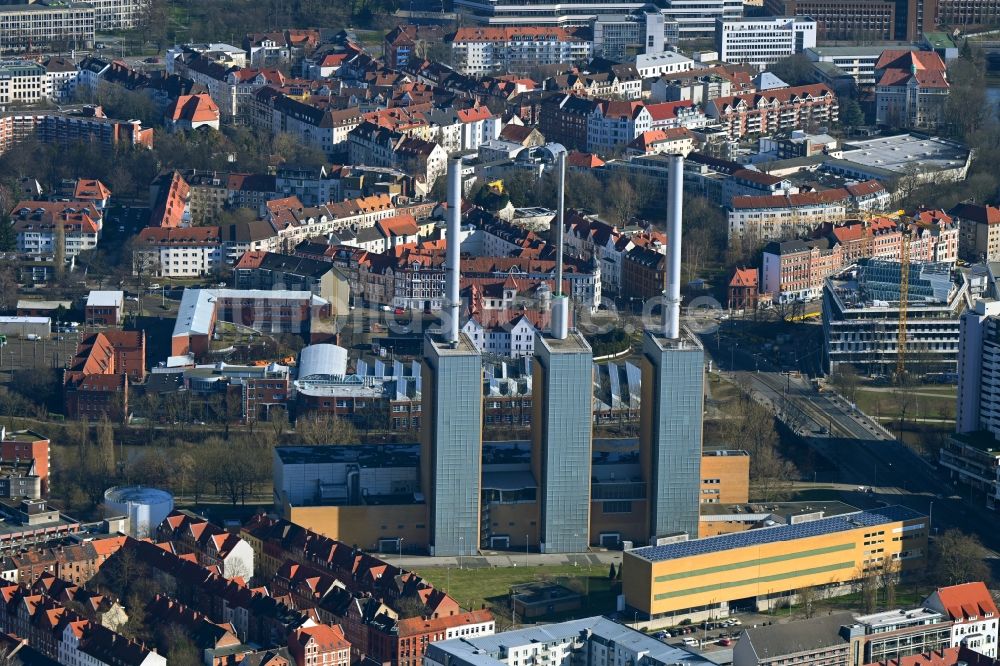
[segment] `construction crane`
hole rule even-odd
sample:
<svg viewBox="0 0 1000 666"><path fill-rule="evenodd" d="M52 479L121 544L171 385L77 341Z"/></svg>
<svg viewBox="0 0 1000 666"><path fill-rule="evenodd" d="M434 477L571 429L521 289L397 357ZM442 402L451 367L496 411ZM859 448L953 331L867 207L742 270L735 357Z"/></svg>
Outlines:
<svg viewBox="0 0 1000 666"><path fill-rule="evenodd" d="M905 221L901 220L900 227L900 265L899 308L897 350L897 364L895 376L896 381L899 385L904 381L906 369L907 320L908 310L908 300L910 269L910 252L911 232L910 225Z"/></svg>

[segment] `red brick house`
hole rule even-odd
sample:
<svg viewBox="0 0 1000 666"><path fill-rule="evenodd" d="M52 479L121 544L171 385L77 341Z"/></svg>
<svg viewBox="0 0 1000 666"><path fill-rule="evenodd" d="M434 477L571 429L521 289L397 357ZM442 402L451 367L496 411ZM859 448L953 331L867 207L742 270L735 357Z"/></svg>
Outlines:
<svg viewBox="0 0 1000 666"><path fill-rule="evenodd" d="M728 285L728 306L730 310L742 310L753 309L757 307L759 294L758 289L758 271L754 268L745 268L737 267Z"/></svg>
<svg viewBox="0 0 1000 666"><path fill-rule="evenodd" d="M297 664L307 664L311 666L349 666L350 660L351 645L345 638L342 629L337 625L327 625L323 624L294 630L288 639L288 651L295 659Z"/></svg>

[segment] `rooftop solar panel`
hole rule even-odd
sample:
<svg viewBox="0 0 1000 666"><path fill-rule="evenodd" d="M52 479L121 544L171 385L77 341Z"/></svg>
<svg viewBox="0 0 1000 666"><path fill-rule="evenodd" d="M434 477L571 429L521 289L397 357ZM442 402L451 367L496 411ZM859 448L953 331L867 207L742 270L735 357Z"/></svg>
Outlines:
<svg viewBox="0 0 1000 666"><path fill-rule="evenodd" d="M660 546L649 546L628 551L632 554L654 562L771 543L799 539L906 520L921 518L922 514L903 506L891 506L875 510L857 512L790 525L781 525Z"/></svg>

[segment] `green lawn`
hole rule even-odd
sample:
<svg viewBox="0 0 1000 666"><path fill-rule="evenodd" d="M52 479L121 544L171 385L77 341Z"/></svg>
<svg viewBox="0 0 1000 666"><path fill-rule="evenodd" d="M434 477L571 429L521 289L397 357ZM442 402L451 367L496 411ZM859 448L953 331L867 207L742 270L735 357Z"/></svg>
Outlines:
<svg viewBox="0 0 1000 666"><path fill-rule="evenodd" d="M957 388L953 386L918 386L902 389L912 396L906 407L906 419L914 419L955 420L955 403ZM877 417L884 422L886 418L898 419L902 410L898 395L892 392L858 389L856 402L859 408L870 416Z"/></svg>
<svg viewBox="0 0 1000 666"><path fill-rule="evenodd" d="M436 587L446 591L458 600L464 608L479 608L484 604L491 607L507 601L511 586L538 581L550 581L558 583L587 595L584 602L584 610L589 613L602 613L614 611L614 594L607 576L608 566L596 566L548 565L544 566L466 569L435 567L422 569L417 572Z"/></svg>

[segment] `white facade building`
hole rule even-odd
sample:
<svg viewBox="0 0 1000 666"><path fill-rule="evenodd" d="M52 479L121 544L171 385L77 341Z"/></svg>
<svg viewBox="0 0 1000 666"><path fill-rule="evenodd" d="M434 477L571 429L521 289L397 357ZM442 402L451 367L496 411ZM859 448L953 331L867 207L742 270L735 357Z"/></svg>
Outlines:
<svg viewBox="0 0 1000 666"><path fill-rule="evenodd" d="M938 589L924 601L925 606L942 614L953 622L951 636L951 647L959 647L963 646L993 659L997 658L997 645L1000 634L998 627L998 611L991 595L983 582L972 582Z"/></svg>
<svg viewBox="0 0 1000 666"><path fill-rule="evenodd" d="M956 418L956 431L962 433L980 431L987 431L1000 438L1000 301L990 300L978 300L972 308L963 313L960 320L960 329L958 367L958 388Z"/></svg>
<svg viewBox="0 0 1000 666"><path fill-rule="evenodd" d="M637 56L635 66L642 78L647 78L680 73L688 71L693 67L693 60L675 51L664 51L662 52L641 54Z"/></svg>
<svg viewBox="0 0 1000 666"><path fill-rule="evenodd" d="M776 17L753 19L717 19L715 29L716 48L722 61L729 63L747 64L762 69L785 58L816 46L817 23L812 19L797 17Z"/></svg>
<svg viewBox="0 0 1000 666"><path fill-rule="evenodd" d="M716 19L741 19L743 15L743 0L666 0L666 7L661 10L667 21L674 21L678 25L679 39L697 39L710 38L715 35Z"/></svg>
<svg viewBox="0 0 1000 666"><path fill-rule="evenodd" d="M536 329L526 317L520 316L506 325L486 327L475 317L470 317L463 327L463 332L467 334L479 352L501 356L517 358L533 356Z"/></svg>
<svg viewBox="0 0 1000 666"><path fill-rule="evenodd" d="M526 27L512 28L461 28L449 39L456 69L467 75L482 75L500 71L507 73L523 72L539 66L589 61L592 55L592 43L572 36L562 28Z"/></svg>

